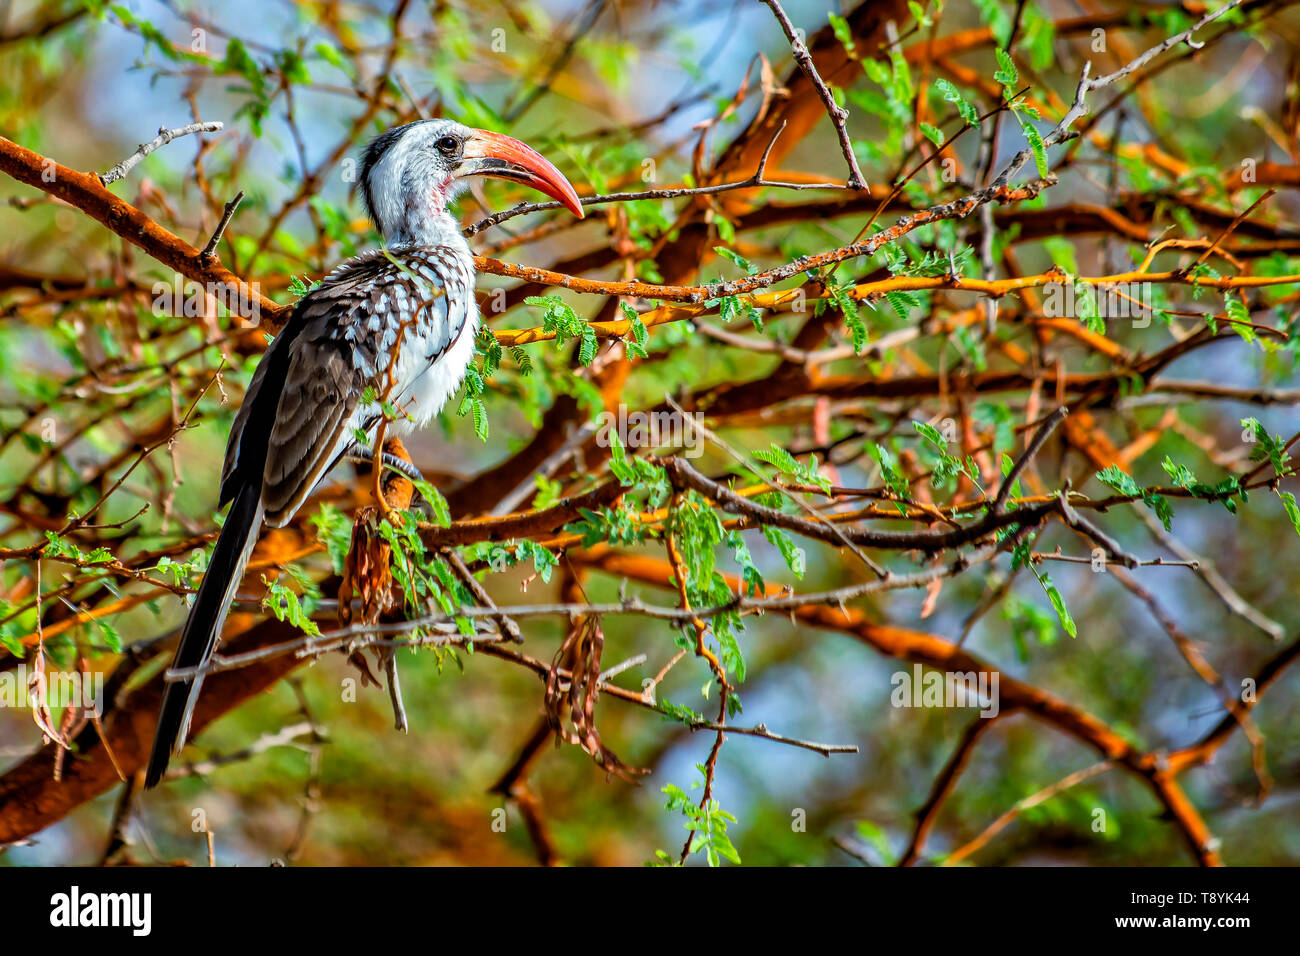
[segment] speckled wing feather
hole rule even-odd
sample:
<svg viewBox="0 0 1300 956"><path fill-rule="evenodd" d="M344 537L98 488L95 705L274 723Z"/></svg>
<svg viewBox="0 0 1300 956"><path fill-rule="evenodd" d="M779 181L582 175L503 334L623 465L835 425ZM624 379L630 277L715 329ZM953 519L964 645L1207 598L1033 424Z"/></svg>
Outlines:
<svg viewBox="0 0 1300 956"><path fill-rule="evenodd" d="M441 249L407 249L393 254L381 251L363 254L334 270L297 304L290 320L259 365L233 427L223 470L223 501L246 482L261 485L267 525L277 526L290 519L324 476L354 442L357 428L372 436L386 400L404 413L420 400L417 384L460 338L469 318L466 309L450 306L447 285L472 303L472 277L447 267L454 262ZM362 404L361 398L369 387L377 401ZM425 419L438 409L418 408Z"/></svg>
<svg viewBox="0 0 1300 956"><path fill-rule="evenodd" d="M269 442L263 477L262 496L268 525L278 526L291 517L325 474L354 440L349 428L360 390L357 374L336 342L300 340L289 368Z"/></svg>

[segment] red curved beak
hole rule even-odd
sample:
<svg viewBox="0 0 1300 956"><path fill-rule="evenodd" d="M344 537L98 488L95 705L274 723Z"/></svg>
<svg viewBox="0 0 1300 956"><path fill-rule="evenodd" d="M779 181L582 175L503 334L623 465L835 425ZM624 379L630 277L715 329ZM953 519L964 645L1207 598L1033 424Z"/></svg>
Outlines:
<svg viewBox="0 0 1300 956"><path fill-rule="evenodd" d="M522 183L560 202L579 219L584 218L584 212L574 188L556 167L535 150L514 138L486 130L476 129L465 143L460 176L479 175Z"/></svg>

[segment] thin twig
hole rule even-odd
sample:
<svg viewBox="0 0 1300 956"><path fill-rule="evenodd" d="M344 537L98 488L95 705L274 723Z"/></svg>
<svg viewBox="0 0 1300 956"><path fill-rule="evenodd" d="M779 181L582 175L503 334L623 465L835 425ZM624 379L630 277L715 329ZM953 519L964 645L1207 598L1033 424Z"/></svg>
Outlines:
<svg viewBox="0 0 1300 956"><path fill-rule="evenodd" d="M1053 784L1040 790L1034 794L1017 802L1007 811L996 819L983 831L973 839L940 861L943 866L953 865L982 848L998 833L1018 817L1020 813L1044 802L1072 787L1112 768L1115 764L1110 760L1103 760L1067 776Z"/></svg>
<svg viewBox="0 0 1300 956"><path fill-rule="evenodd" d="M458 552L450 548L446 553L447 559L457 574L479 601L489 608L498 607L485 588L474 576ZM503 612L492 618L503 632L514 642L523 643L524 639L520 626L507 614Z"/></svg>
<svg viewBox="0 0 1300 956"><path fill-rule="evenodd" d="M1282 625L1253 606L1220 574L1214 564L1192 550L1164 530L1158 519L1146 507L1135 504L1134 509L1147 527L1152 538L1180 558L1193 566L1197 575L1230 612L1242 618L1266 634L1276 642L1281 642L1286 632Z"/></svg>
<svg viewBox="0 0 1300 956"><path fill-rule="evenodd" d="M1088 113L1087 95L1131 74L1161 53L1184 42L1196 46L1191 37L1195 32L1240 4L1243 0L1232 1L1204 16L1190 28L1149 49L1115 72L1096 78L1090 77L1092 61L1085 62L1072 104L1055 127L1042 138L1044 148L1056 145L1076 135L1071 129L1073 123ZM995 186L1009 185L1011 179L1031 158L1033 151L1027 148L1016 154L1001 170L990 185Z"/></svg>
<svg viewBox="0 0 1300 956"><path fill-rule="evenodd" d="M836 525L829 521L798 496L779 485L772 485L812 517L814 521L821 522L843 545L847 547L874 573L881 578L887 578L887 572L878 564L871 559ZM680 417L683 422L690 422L691 428L724 451L744 467L759 475L764 475L763 469L749 456L742 454L693 417L689 415L669 396L665 394L665 401ZM700 478L704 478L681 458L674 458L675 466L680 472L692 472Z"/></svg>
<svg viewBox="0 0 1300 956"><path fill-rule="evenodd" d="M100 182L106 186L123 178L148 155L177 138L200 132L217 132L223 128L222 122L199 122L173 129L159 127L158 136L149 142L139 144L135 152L104 173L99 175Z"/></svg>
<svg viewBox="0 0 1300 956"><path fill-rule="evenodd" d="M766 179L766 168L768 157L786 125L784 121L773 135L754 174L742 180L700 187L671 187L619 193L600 194L579 197L579 203L584 207L604 204L648 200L661 200L717 194L733 191L766 187L798 191L807 190L842 190L850 188L845 184L834 182L799 183ZM462 230L465 237L471 237L484 230L520 216L535 212L564 208L563 204L557 201L523 202L479 220Z"/></svg>
<svg viewBox="0 0 1300 956"><path fill-rule="evenodd" d="M841 149L850 171L847 185L850 189L861 190L866 188L865 180L860 170L846 126L848 111L837 104L833 95L820 76L806 46L800 38L778 0L763 0L778 20L791 46L794 57L800 68L817 91L835 127Z"/></svg>
<svg viewBox="0 0 1300 956"><path fill-rule="evenodd" d="M1066 406L1059 406L1037 431L1024 451L1015 462L1003 480L993 504L990 514L1000 514L1004 507L1013 487L1022 471L1037 453L1058 424L1070 413Z"/></svg>
<svg viewBox="0 0 1300 956"><path fill-rule="evenodd" d="M301 722L286 726L275 732L265 734L247 746L228 754L213 756L201 761L185 763L170 770L167 774L168 781L193 776L205 776L224 766L246 761L252 757L279 746L301 746L295 742L300 738L309 735L318 735L319 731L309 722Z"/></svg>
<svg viewBox="0 0 1300 956"><path fill-rule="evenodd" d="M244 190L240 190L231 200L225 203L222 216L210 238L202 251L201 256L206 259L215 258L217 248L237 208L245 196Z"/></svg>

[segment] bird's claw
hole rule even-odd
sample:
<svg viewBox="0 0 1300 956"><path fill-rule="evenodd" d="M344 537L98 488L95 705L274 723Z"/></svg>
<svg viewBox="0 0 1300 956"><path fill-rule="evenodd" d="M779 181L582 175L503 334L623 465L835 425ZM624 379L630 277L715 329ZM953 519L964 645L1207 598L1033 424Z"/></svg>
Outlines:
<svg viewBox="0 0 1300 956"><path fill-rule="evenodd" d="M405 459L386 451L381 451L379 458L381 467L387 468L417 483L413 500L421 510L428 512L430 507L419 490L418 483L428 483L417 466ZM344 456L346 461L374 465L375 455L373 449L368 446L357 443Z"/></svg>

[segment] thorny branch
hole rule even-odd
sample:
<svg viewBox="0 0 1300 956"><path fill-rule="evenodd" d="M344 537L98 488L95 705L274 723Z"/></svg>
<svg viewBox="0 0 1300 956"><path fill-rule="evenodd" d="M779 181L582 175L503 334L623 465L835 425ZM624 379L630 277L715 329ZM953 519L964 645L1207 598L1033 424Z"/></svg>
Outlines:
<svg viewBox="0 0 1300 956"><path fill-rule="evenodd" d="M101 183L107 186L127 176L133 168L151 153L180 137L201 132L217 132L224 128L222 122L199 122L175 129L159 128L157 137L147 143L140 143L135 152L98 177Z"/></svg>
<svg viewBox="0 0 1300 956"><path fill-rule="evenodd" d="M763 0L777 19L791 45L795 60L816 89L835 127L840 147L850 171L847 187L851 189L864 189L867 183L859 167L845 123L848 117L848 111L838 105L830 91L818 73L816 66L805 45L777 0Z"/></svg>

